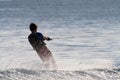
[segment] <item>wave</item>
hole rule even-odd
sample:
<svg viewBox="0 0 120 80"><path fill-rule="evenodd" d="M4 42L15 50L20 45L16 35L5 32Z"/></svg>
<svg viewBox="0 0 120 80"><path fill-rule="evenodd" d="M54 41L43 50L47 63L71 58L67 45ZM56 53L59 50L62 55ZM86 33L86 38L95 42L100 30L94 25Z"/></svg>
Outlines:
<svg viewBox="0 0 120 80"><path fill-rule="evenodd" d="M119 68L117 69L111 69L113 70L105 69L94 69L82 71L81 70L77 71L73 71L57 70L35 70L19 69L13 69L2 71L0 71L0 80L88 80L86 79L91 80L120 80L120 70Z"/></svg>

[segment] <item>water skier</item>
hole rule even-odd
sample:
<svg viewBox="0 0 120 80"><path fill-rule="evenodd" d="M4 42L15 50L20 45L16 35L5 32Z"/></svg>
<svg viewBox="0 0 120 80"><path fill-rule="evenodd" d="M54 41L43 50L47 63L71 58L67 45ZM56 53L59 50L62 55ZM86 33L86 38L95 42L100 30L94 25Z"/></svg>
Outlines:
<svg viewBox="0 0 120 80"><path fill-rule="evenodd" d="M29 27L31 32L31 33L28 37L28 41L29 41L33 48L37 53L43 62L45 67L48 68L49 68L50 64L52 64L53 68L56 69L57 67L55 60L52 55L51 51L46 47L46 43L44 42L45 40L49 41L53 39L50 38L45 36L44 37L42 33L38 32L37 31L37 25L35 23L31 23Z"/></svg>

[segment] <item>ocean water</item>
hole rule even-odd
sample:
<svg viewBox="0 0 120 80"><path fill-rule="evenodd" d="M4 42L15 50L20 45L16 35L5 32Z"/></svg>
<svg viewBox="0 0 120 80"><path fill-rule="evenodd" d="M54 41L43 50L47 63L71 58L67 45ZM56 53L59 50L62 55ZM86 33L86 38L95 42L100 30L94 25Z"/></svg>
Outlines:
<svg viewBox="0 0 120 80"><path fill-rule="evenodd" d="M120 24L120 9L119 0L0 0L0 80L120 80ZM38 25L38 31L42 33L46 36L49 36L54 39L51 41L46 41L48 47L51 51L56 61L58 66L58 70L52 70L54 69L46 70L40 66L42 66L42 62L35 52L32 48L27 39L27 38L30 33L29 29L29 25L32 21Z"/></svg>

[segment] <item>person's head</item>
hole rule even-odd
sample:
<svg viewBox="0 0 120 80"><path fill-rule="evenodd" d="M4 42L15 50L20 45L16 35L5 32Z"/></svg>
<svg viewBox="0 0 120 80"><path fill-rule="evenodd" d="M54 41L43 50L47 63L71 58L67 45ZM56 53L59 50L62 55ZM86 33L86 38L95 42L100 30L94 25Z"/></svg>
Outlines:
<svg viewBox="0 0 120 80"><path fill-rule="evenodd" d="M36 32L37 30L37 25L35 23L31 23L29 27L31 32Z"/></svg>

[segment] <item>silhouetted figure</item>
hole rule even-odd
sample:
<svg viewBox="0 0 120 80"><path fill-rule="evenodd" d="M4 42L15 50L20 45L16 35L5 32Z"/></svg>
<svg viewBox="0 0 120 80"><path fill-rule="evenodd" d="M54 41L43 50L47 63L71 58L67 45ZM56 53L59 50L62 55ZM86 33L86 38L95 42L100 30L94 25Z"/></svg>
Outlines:
<svg viewBox="0 0 120 80"><path fill-rule="evenodd" d="M31 33L28 37L28 39L33 48L37 53L43 62L45 67L48 68L49 68L50 64L52 64L53 68L56 69L57 67L56 63L52 55L50 50L46 47L46 43L43 41L47 40L48 41L53 40L51 38L43 36L43 34L39 32L37 32L37 25L33 23L31 23L29 27L31 32Z"/></svg>

